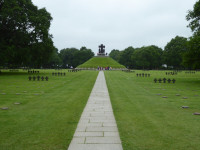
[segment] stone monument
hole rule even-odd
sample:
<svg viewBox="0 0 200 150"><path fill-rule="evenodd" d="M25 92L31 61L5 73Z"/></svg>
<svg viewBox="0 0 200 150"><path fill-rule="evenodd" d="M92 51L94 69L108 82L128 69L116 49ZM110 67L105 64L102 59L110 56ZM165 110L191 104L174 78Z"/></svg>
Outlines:
<svg viewBox="0 0 200 150"><path fill-rule="evenodd" d="M99 56L105 56L105 45L101 44L99 47L99 53L96 54Z"/></svg>

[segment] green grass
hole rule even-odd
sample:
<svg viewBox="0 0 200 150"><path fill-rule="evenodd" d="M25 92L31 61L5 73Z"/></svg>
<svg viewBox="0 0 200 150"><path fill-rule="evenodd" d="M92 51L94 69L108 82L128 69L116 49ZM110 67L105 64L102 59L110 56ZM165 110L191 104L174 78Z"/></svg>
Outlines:
<svg viewBox="0 0 200 150"><path fill-rule="evenodd" d="M130 73L116 71L114 72L105 72L107 84L113 108L124 150L187 150L200 150L200 116L193 115L194 112L200 112L200 71L194 75L186 74L183 72L173 76L166 76L164 71L147 71L144 73L151 73L151 78L140 77L136 77L136 74L143 71L136 71L136 73ZM178 81L174 84L162 83L154 83L153 80L156 76L157 78L161 77L174 78ZM181 106L189 106L189 109L182 109ZM166 95L169 98L161 98ZM188 97L188 99L183 99L183 97ZM180 94L180 96L176 96L176 94ZM156 95L161 94L163 95Z"/></svg>
<svg viewBox="0 0 200 150"><path fill-rule="evenodd" d="M94 57L92 58L83 64L78 66L77 68L97 68L98 66L101 67L109 67L107 66L114 68L125 68L125 67L114 60L112 58L108 57Z"/></svg>
<svg viewBox="0 0 200 150"><path fill-rule="evenodd" d="M9 107L9 110L0 110L0 150L66 150L70 143L74 133L81 114L85 106L97 76L98 72L90 71L83 71L75 73L68 73L65 69L66 75L67 76L57 77L50 74L56 70L40 70L40 75L49 75L49 81L28 81L28 73L21 71L18 73L3 72L0 76L0 107ZM15 102L20 102L22 105L14 105ZM16 93L20 93L20 95L16 95ZM4 95L1 93L7 93Z"/></svg>
<svg viewBox="0 0 200 150"><path fill-rule="evenodd" d="M134 149L139 150L200 150L200 130L199 126L200 122L200 116L193 115L194 112L200 112L200 72L190 75L183 72L173 76L166 76L164 71L145 71L151 74L151 78L140 77L136 77L136 74L144 71L136 71L136 73L127 73L120 71L105 71L106 80L115 116L118 126L124 150L130 150ZM56 70L40 70L40 75L49 75L49 81L28 81L28 74L23 71L16 73L4 72L0 76L0 107L9 107L9 110L0 110L0 150L66 150L68 147L72 138L81 114L90 94L98 73L94 71L83 71L75 73L65 71L67 76L57 77L50 74ZM178 81L174 84L162 83L153 83L154 77L159 78L161 77L174 78ZM189 109L182 109L181 106L189 106ZM15 102L20 102L20 105L14 105ZM166 100L161 96L167 96ZM15 94L20 92L20 96ZM180 93L180 97L175 95ZM188 97L188 99L183 99L183 97ZM6 93L4 96L2 93Z"/></svg>

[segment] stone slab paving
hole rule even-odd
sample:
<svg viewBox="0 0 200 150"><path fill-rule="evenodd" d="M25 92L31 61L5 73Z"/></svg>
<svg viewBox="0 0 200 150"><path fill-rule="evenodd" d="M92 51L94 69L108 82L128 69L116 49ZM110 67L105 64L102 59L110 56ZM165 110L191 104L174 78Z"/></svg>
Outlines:
<svg viewBox="0 0 200 150"><path fill-rule="evenodd" d="M119 135L118 130L114 116L107 87L103 71L100 71L97 78L94 86L91 93L85 108L80 119L76 130L73 138L68 149L69 150L123 150L122 148L121 141Z"/></svg>

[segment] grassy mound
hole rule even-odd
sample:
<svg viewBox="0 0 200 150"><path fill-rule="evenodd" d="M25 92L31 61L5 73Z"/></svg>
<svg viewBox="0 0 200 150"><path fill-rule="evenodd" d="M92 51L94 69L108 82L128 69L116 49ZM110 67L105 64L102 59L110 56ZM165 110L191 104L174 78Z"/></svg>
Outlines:
<svg viewBox="0 0 200 150"><path fill-rule="evenodd" d="M76 68L97 68L98 66L101 67L109 67L107 66L114 68L124 68L126 67L122 65L117 62L111 58L109 57L94 57L92 58L83 64L80 65Z"/></svg>

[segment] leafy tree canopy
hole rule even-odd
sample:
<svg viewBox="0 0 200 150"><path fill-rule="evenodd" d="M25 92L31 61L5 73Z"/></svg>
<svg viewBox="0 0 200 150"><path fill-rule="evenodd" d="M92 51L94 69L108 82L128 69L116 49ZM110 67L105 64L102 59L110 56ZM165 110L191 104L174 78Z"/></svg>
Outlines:
<svg viewBox="0 0 200 150"><path fill-rule="evenodd" d="M199 0L194 4L193 9L194 10L189 10L187 17L186 15L186 20L191 22L189 24L188 27L190 27L193 32L199 34L200 32L200 0Z"/></svg>
<svg viewBox="0 0 200 150"><path fill-rule="evenodd" d="M163 62L169 66L173 66L175 68L181 67L182 63L182 58L185 51L186 53L187 49L187 38L183 37L175 36L177 37L173 38L169 43L168 42L164 49L163 58Z"/></svg>
<svg viewBox="0 0 200 150"><path fill-rule="evenodd" d="M190 38L190 39L187 44L188 49L184 55L183 60L183 62L184 66L185 66L190 69L199 69L200 67L200 36L196 35L191 37Z"/></svg>
<svg viewBox="0 0 200 150"><path fill-rule="evenodd" d="M150 46L143 47L141 48L137 48L134 52L131 57L132 61L133 63L134 61L134 68L145 69L156 69L160 67L161 67L162 63L161 61L161 57L163 52L161 48L160 48L156 46L152 45Z"/></svg>
<svg viewBox="0 0 200 150"><path fill-rule="evenodd" d="M191 10L189 11L187 16L186 17L187 21L191 21L190 22L188 26L189 27L190 27L193 32L193 36L191 37L190 38L187 44L188 48L187 52L184 54L184 58L183 63L186 67L194 69L199 69L200 67L200 0L198 0L194 5L193 10Z"/></svg>
<svg viewBox="0 0 200 150"><path fill-rule="evenodd" d="M110 53L109 56L114 59L114 60L119 61L120 57L120 51L118 50L113 49Z"/></svg>
<svg viewBox="0 0 200 150"><path fill-rule="evenodd" d="M126 48L125 50L121 51L119 62L120 63L125 66L129 68L130 68L134 67L131 65L133 64L131 58L131 56L135 49L134 48L130 46L131 47Z"/></svg>
<svg viewBox="0 0 200 150"><path fill-rule="evenodd" d="M62 65L64 68L69 67L76 67L81 64L88 60L94 56L94 54L91 49L87 49L86 47L83 47L79 50L75 48L70 48L62 49L59 54L59 58L60 57L62 61Z"/></svg>
<svg viewBox="0 0 200 150"><path fill-rule="evenodd" d="M45 8L39 9L35 6L33 4L31 0L1 0L0 5L0 55L1 59L0 60L0 64L5 65L5 64L10 65L15 65L19 66L28 65L34 64L34 66L42 66L43 62L48 60L54 48L52 40L52 36L49 34L49 30L52 18L50 14L46 10Z"/></svg>

